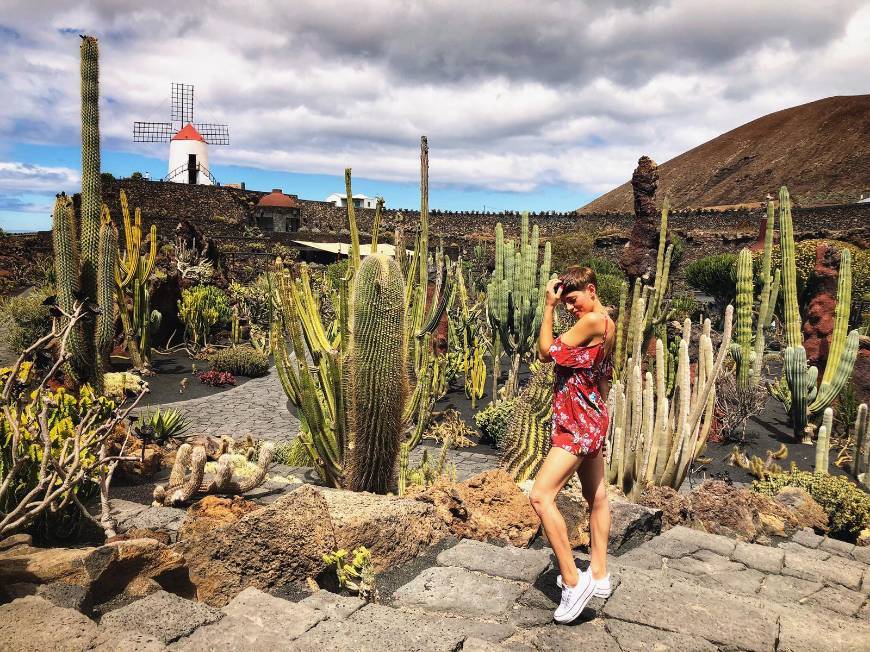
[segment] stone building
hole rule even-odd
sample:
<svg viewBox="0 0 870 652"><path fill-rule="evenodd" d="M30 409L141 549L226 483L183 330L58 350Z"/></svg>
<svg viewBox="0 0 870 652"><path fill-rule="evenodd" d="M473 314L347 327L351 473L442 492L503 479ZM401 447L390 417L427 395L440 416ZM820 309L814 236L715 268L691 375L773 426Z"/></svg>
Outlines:
<svg viewBox="0 0 870 652"><path fill-rule="evenodd" d="M296 232L302 228L302 221L300 213L300 205L296 197L284 194L281 189L273 189L271 193L267 194L260 199L253 211L253 223L266 233L275 232Z"/></svg>

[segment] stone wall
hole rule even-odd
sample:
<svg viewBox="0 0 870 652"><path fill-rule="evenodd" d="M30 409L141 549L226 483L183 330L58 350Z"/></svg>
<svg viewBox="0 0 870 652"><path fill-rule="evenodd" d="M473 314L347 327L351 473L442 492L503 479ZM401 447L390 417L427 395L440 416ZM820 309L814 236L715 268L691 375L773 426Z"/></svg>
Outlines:
<svg viewBox="0 0 870 652"><path fill-rule="evenodd" d="M208 236L216 239L237 238L243 235L243 226L249 223L257 201L268 193L227 187L187 185L149 181L121 180L106 184L104 194L113 216L119 218L119 189L125 189L131 207L140 206L145 224L156 223L162 241L171 241L174 228L180 219L189 219L202 228ZM756 241L764 211L760 209L720 211L700 210L672 213L669 219L670 229L688 243L684 263L712 253L736 250ZM841 239L866 248L870 242L870 203L792 209L796 239L825 238ZM502 221L508 238L519 233L520 213L460 212L432 210L430 214L430 238L434 243L440 238L452 249L469 250L479 242L487 245L493 241L495 224ZM538 224L543 238L581 230L594 233L600 254L614 258L627 241L633 221L632 214L605 213L580 215L574 212L559 213L551 212L531 213L531 221ZM346 209L324 202L299 199L302 217L311 231L276 235L279 240L306 239L313 240L336 239L346 240L348 235ZM413 231L419 223L419 211L404 209L389 209L383 213L381 227L385 240L391 240L394 229L401 225L406 229L406 242L413 242ZM374 209L356 209L357 219L361 232L369 232L375 213Z"/></svg>

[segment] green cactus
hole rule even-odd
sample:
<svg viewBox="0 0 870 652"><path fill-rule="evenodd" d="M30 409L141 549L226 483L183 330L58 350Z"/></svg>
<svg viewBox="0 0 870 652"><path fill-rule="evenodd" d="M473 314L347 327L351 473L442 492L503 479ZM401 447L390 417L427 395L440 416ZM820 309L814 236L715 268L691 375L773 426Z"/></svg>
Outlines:
<svg viewBox="0 0 870 652"><path fill-rule="evenodd" d="M608 438L609 448L612 452L607 467L607 477L629 496L636 497L648 483L679 488L686 476L690 464L703 450L713 419L716 380L730 346L733 312L733 306L726 309L724 330L720 347L714 358L710 320L705 321L699 344L699 358L693 380L689 360L689 337L686 331L679 345L679 358L676 370L676 387L673 403L665 394L665 348L661 338L656 341L656 378L649 371L644 375L638 344L629 362L629 374L613 384L608 402L611 423ZM641 295L637 315L644 314L645 302ZM642 333L643 319L635 318L636 331Z"/></svg>
<svg viewBox="0 0 870 652"><path fill-rule="evenodd" d="M410 443L406 442L401 444L400 448L399 459L398 491L398 495L402 497L405 493L408 485L408 474L410 447Z"/></svg>
<svg viewBox="0 0 870 652"><path fill-rule="evenodd" d="M669 201L666 196L662 205L656 267L652 297L647 303L644 318L644 336L652 328L672 318L673 312L664 309L664 298L668 288L671 262L674 247L672 243L667 245Z"/></svg>
<svg viewBox="0 0 870 652"><path fill-rule="evenodd" d="M791 405L790 413L794 429L795 439L807 443L811 443L811 430L807 428L808 403L814 400L817 392L816 385L818 370L815 366L808 366L804 346L800 345L794 348L789 346L784 352L783 371L789 390Z"/></svg>
<svg viewBox="0 0 870 652"><path fill-rule="evenodd" d="M822 425L819 429L816 444L815 473L829 474L829 460L830 442L833 420L833 408L825 408Z"/></svg>
<svg viewBox="0 0 870 652"><path fill-rule="evenodd" d="M786 186L781 186L779 200L779 218L782 264L782 287L786 342L787 346L794 348L802 345L801 328L802 323L798 307L798 303L794 243L790 200Z"/></svg>
<svg viewBox="0 0 870 652"><path fill-rule="evenodd" d="M351 278L355 275L360 263L359 233L355 213L351 184L351 168L345 168L346 200L350 234L351 238L351 246L349 258L349 274Z"/></svg>
<svg viewBox="0 0 870 652"><path fill-rule="evenodd" d="M780 191L780 209L779 214L782 258L783 298L787 349L785 353L784 374L790 396L790 411L795 439L811 442L812 426L808 424L810 418L822 412L830 406L851 377L857 355L859 335L857 328L846 335L849 320L852 282L851 273L851 252L844 248L841 253L834 329L831 338L831 346L820 387L816 387L819 371L814 367L807 367L801 332L801 318L798 307L794 242L790 201L787 189L784 185ZM784 392L781 387L773 393L780 398Z"/></svg>
<svg viewBox="0 0 870 652"><path fill-rule="evenodd" d="M738 388L742 391L748 390L750 386L751 371L754 365L755 357L755 352L752 347L752 323L753 289L752 258L751 252L744 248L740 253L737 266L737 293L736 297L737 309L736 342L732 346L732 354L738 364Z"/></svg>
<svg viewBox="0 0 870 652"><path fill-rule="evenodd" d="M357 447L355 430L348 421L370 434L363 438L377 435L375 416L379 414L377 404L370 405L371 414L362 411L362 393L349 394L352 388L366 388L374 379L353 374L352 344L362 335L358 325L382 316L373 312L384 307L367 299L355 300L357 282L363 282L359 270L349 266L347 275L338 280L338 289L332 292L336 315L332 324L322 322L318 299L312 291L307 265L298 266L298 278L292 277L279 258L270 279L274 303L270 342L279 379L300 420L299 440L323 482L334 487L373 482L382 487L395 484L394 474L387 478L387 467L395 471L396 450L388 446L373 462L363 459L364 446ZM429 241L425 222L417 233L413 257L407 264L405 279L407 290L399 295L404 327L398 330L400 348L416 378L413 392L397 403L396 396L380 395L393 409L399 404L399 419L390 418L390 428L397 421L400 433L409 430L407 443L410 451L418 444L428 424L437 395L437 387L443 386L443 363L430 347L430 334L423 325L433 322L441 302L441 284L436 282L436 292L427 319L426 300L428 257L422 243ZM421 150L421 179L427 178L425 138ZM402 282L401 262L391 262L390 267ZM436 256L439 269L446 270L450 260L443 256ZM357 232L354 211L348 210L351 233ZM370 264L363 260L360 266L377 265L384 256L374 255ZM390 341L381 335L376 346L388 346ZM377 465L370 470L362 466L370 463ZM347 178L349 195L350 173Z"/></svg>
<svg viewBox="0 0 870 652"><path fill-rule="evenodd" d="M366 257L361 263L355 283L352 335L347 361L349 384L348 398L354 443L349 455L349 489L385 493L394 488L393 482L403 430L403 412L407 396L406 352L401 345L405 319L404 304L404 283L399 266L393 259L384 255L377 254Z"/></svg>
<svg viewBox="0 0 870 652"><path fill-rule="evenodd" d="M97 277L102 198L101 191L99 108L99 51L97 38L83 35L80 48L81 100L82 180L80 229L81 233L81 269L82 289L88 297L96 300L98 292L97 287Z"/></svg>
<svg viewBox="0 0 870 652"><path fill-rule="evenodd" d="M627 305L628 281L623 281L621 285L619 303L619 309L616 328L616 337L614 353L614 379L619 380L619 373L625 368L625 359L626 331L628 318Z"/></svg>
<svg viewBox="0 0 870 652"><path fill-rule="evenodd" d="M505 241L502 223L496 224L496 264L487 292L489 317L492 326L493 350L507 354L511 360L510 372L504 390L504 399L512 398L517 392L520 361L529 358L535 347L542 317L546 291L546 284L550 276L551 250L549 241L545 244L543 260L539 263L539 230L537 225L533 225L530 235L528 212L523 212L521 221L519 250L513 241ZM493 401L497 400L498 357L493 353Z"/></svg>
<svg viewBox="0 0 870 652"><path fill-rule="evenodd" d="M771 321L776 304L781 280L781 271L778 267L772 276L771 274L773 235L775 227L775 214L773 202L769 201L767 207L767 219L762 260L761 280L762 284L755 336L754 357L750 377L750 385L757 386L761 381L761 374L765 348L765 333Z"/></svg>
<svg viewBox="0 0 870 652"><path fill-rule="evenodd" d="M82 37L80 50L81 78L82 162L82 195L80 215L77 221L72 203L63 193L57 197L53 213L53 238L58 304L64 311L71 311L77 295L86 297L100 307L101 313L96 321L83 321L70 336L68 347L71 359L64 369L74 383L88 382L98 391L102 391L104 374L107 368L113 335L114 312L113 283L117 248L115 232L107 213L101 210L101 197L98 86L98 43L94 37Z"/></svg>
<svg viewBox="0 0 870 652"><path fill-rule="evenodd" d="M378 253L378 240L380 224L384 205L384 198L379 196L376 200L376 208L375 215L372 226L371 237L371 246L370 253Z"/></svg>
<svg viewBox="0 0 870 652"><path fill-rule="evenodd" d="M237 306L233 306L231 317L231 342L233 346L238 345L241 341L240 321L238 308Z"/></svg>
<svg viewBox="0 0 870 652"><path fill-rule="evenodd" d="M514 477L518 483L535 476L550 448L550 429L554 375L554 364L543 364L534 372L531 380L516 400L513 415L502 444L503 452L500 466Z"/></svg>
<svg viewBox="0 0 870 652"><path fill-rule="evenodd" d="M117 231L111 221L108 210L104 205L99 236L99 250L97 260L97 293L96 300L103 310L96 319L95 344L97 369L96 370L97 387L103 388L103 377L109 369L109 357L114 337L114 290L118 248L117 239Z"/></svg>
<svg viewBox="0 0 870 652"><path fill-rule="evenodd" d="M868 407L866 403L861 403L858 408L854 428L855 443L852 450L852 474L864 487L870 489L870 435L868 435L868 422L870 422L870 418L868 418Z"/></svg>
<svg viewBox="0 0 870 652"><path fill-rule="evenodd" d="M134 368L145 374L151 373L151 359L150 336L153 329L159 326L161 316L159 312L150 308L150 296L148 285L154 266L158 249L156 225L152 225L150 231L150 247L148 254L143 251L141 214L138 208L134 211L135 218L131 220L126 194L122 189L120 199L125 237L125 249L121 256L113 278L116 300L119 308L126 347Z"/></svg>
<svg viewBox="0 0 870 652"><path fill-rule="evenodd" d="M80 287L79 237L72 200L62 193L57 195L53 211L53 220L52 233L58 306L65 312L71 315ZM84 352L84 336L80 328L74 328L69 336L68 349L72 356L71 361L65 367L65 373L77 380L79 370L85 367Z"/></svg>

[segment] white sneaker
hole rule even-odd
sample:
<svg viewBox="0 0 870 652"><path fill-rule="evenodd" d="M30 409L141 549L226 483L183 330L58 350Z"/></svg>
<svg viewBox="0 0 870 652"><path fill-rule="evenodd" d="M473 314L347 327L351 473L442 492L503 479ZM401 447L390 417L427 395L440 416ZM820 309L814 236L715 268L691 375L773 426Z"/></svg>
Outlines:
<svg viewBox="0 0 870 652"><path fill-rule="evenodd" d="M610 573L600 580L593 580L595 587L593 594L594 597L606 599L610 597L612 591L610 577ZM562 576L558 574L556 582L557 586L561 589L563 589Z"/></svg>
<svg viewBox="0 0 870 652"><path fill-rule="evenodd" d="M578 617L593 596L595 586L595 582L592 578L591 571L588 570L579 574L579 579L576 587L570 587L564 586L562 589L562 596L560 604L554 614L554 620L559 623L566 624L571 622Z"/></svg>

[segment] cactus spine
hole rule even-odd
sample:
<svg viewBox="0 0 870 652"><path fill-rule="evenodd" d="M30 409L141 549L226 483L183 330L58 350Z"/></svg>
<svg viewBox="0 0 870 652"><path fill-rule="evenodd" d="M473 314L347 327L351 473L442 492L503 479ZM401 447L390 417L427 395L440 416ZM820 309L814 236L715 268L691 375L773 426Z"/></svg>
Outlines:
<svg viewBox="0 0 870 652"><path fill-rule="evenodd" d="M833 409L829 407L825 409L822 424L819 429L817 438L816 449L815 469L814 470L816 474L829 474L829 459L830 441L833 419Z"/></svg>
<svg viewBox="0 0 870 652"><path fill-rule="evenodd" d="M385 494L393 488L394 475L403 431L403 411L407 397L406 352L401 345L404 324L404 283L398 263L386 256L377 254L365 257L358 271L353 300L354 309L351 340L348 356L350 418L354 435L354 445L349 454L349 489Z"/></svg>

